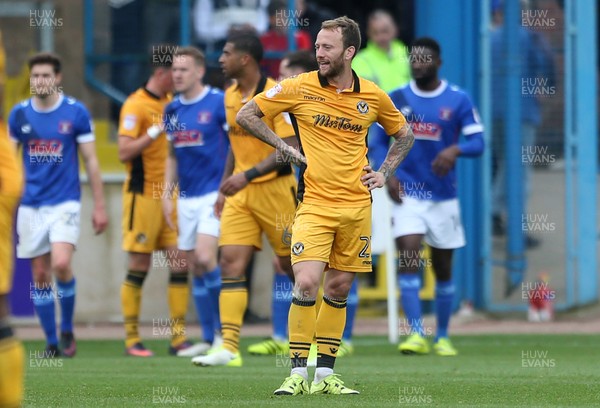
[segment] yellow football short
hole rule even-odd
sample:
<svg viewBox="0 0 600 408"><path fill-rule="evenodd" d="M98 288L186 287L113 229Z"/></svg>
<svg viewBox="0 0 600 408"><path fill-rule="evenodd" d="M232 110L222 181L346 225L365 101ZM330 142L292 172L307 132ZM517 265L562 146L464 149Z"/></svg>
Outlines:
<svg viewBox="0 0 600 408"><path fill-rule="evenodd" d="M123 244L122 248L127 252L148 253L169 247L175 247L177 244L177 231L169 228L163 216L162 203L161 199L154 199L143 195L139 193L123 192L123 211L122 222ZM173 224L176 225L177 221L176 213L174 211L173 218Z"/></svg>
<svg viewBox="0 0 600 408"><path fill-rule="evenodd" d="M291 225L293 221L296 204L296 178L292 175L286 175L260 183L251 183L232 197L227 197L221 218L221 235L219 241L219 246L232 245L244 245L253 246L260 250L262 246L261 236L264 231L275 253L280 256L290 255Z"/></svg>
<svg viewBox="0 0 600 408"><path fill-rule="evenodd" d="M15 211L19 202L19 198L0 194L0 295L5 295L9 293L12 287L13 267L13 226L15 215Z"/></svg>
<svg viewBox="0 0 600 408"><path fill-rule="evenodd" d="M325 207L313 204L301 203L298 207L293 225L291 254L292 264L303 261L314 260L328 263L330 268L350 272L372 272L371 251L371 206L356 208Z"/></svg>

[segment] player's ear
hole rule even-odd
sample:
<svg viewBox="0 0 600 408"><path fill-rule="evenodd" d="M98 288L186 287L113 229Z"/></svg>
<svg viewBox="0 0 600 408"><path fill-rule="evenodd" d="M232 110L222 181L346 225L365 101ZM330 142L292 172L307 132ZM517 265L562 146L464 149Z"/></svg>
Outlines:
<svg viewBox="0 0 600 408"><path fill-rule="evenodd" d="M353 57L356 51L355 47L353 46L351 46L347 48L345 52L345 59L347 60L351 60Z"/></svg>
<svg viewBox="0 0 600 408"><path fill-rule="evenodd" d="M197 72L201 80L205 76L206 70L204 66L203 65L199 65L198 67L197 65Z"/></svg>

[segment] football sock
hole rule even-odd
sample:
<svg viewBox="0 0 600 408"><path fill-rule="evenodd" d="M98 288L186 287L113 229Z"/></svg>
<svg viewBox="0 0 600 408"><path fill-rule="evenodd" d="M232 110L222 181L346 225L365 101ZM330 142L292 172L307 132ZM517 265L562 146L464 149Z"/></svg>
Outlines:
<svg viewBox="0 0 600 408"><path fill-rule="evenodd" d="M451 280L447 281L436 281L436 304L437 326L436 340L440 338L448 337L448 328L451 314L455 288Z"/></svg>
<svg viewBox="0 0 600 408"><path fill-rule="evenodd" d="M212 307L213 321L213 330L216 334L221 332L221 327L219 305L219 301L222 283L221 278L221 272L220 267L217 266L213 271L209 272L204 275L205 281L206 286L208 290Z"/></svg>
<svg viewBox="0 0 600 408"><path fill-rule="evenodd" d="M124 323L126 335L125 346L128 348L141 341L138 330L139 315L141 307L141 296L143 283L146 277L147 273L143 271L137 271L129 270L127 274L126 278L121 287L121 297L122 311L124 318Z"/></svg>
<svg viewBox="0 0 600 408"><path fill-rule="evenodd" d="M291 369L291 375L298 374L302 376L305 380L308 380L308 370L306 366L302 367L295 367Z"/></svg>
<svg viewBox="0 0 600 408"><path fill-rule="evenodd" d="M213 309L209 292L206 286L205 276L194 276L193 281L192 293L199 321L202 328L203 337L205 342L212 343L214 340L214 322Z"/></svg>
<svg viewBox="0 0 600 408"><path fill-rule="evenodd" d="M59 295L59 301L61 308L61 333L73 332L73 319L75 302L76 286L75 278L73 278L68 282L62 282L57 279L57 287Z"/></svg>
<svg viewBox="0 0 600 408"><path fill-rule="evenodd" d="M328 376L332 374L333 374L333 369L328 367L317 367L315 371L314 382L318 383Z"/></svg>
<svg viewBox="0 0 600 408"><path fill-rule="evenodd" d="M0 365L0 407L20 407L23 396L24 349L20 341L15 338L11 329L7 321L0 320L0 360L2 363Z"/></svg>
<svg viewBox="0 0 600 408"><path fill-rule="evenodd" d="M424 333L422 324L421 313L421 305L419 297L419 292L421 284L420 279L416 274L400 274L399 283L401 294L401 305L405 315L407 323L410 327L411 334L419 333L422 337Z"/></svg>
<svg viewBox="0 0 600 408"><path fill-rule="evenodd" d="M291 302L293 285L291 280L287 275L279 274L275 274L273 282L272 305L272 315L273 337L278 340L283 340L287 339L287 332L288 318Z"/></svg>
<svg viewBox="0 0 600 408"><path fill-rule="evenodd" d="M176 347L180 345L186 341L186 327L185 318L187 310L189 294L188 277L188 273L174 273L171 270L168 289L168 301L170 314L171 334L171 346Z"/></svg>
<svg viewBox="0 0 600 408"><path fill-rule="evenodd" d="M34 297L33 302L36 313L37 314L46 337L47 344L56 346L58 342L56 327L55 312L55 295L50 284L43 284L42 288L35 287L34 292Z"/></svg>
<svg viewBox="0 0 600 408"><path fill-rule="evenodd" d="M346 321L342 337L343 341L351 341L354 323L355 316L357 311L359 299L358 296L358 279L354 279L348 295L346 311Z"/></svg>
<svg viewBox="0 0 600 408"><path fill-rule="evenodd" d="M233 353L237 353L239 349L239 343L240 329L242 324L248 301L248 295L245 276L240 278L223 278L220 299L220 309L222 330L223 342L223 348Z"/></svg>
<svg viewBox="0 0 600 408"><path fill-rule="evenodd" d="M312 341L314 337L316 325L316 303L315 299L299 299L293 296L289 312L288 322L289 334L289 350L292 368L301 367L307 367L307 361Z"/></svg>
<svg viewBox="0 0 600 408"><path fill-rule="evenodd" d="M334 299L324 295L322 304L317 317L316 324L316 338L318 347L317 368L322 367L333 369L335 362L346 320L346 313L347 299Z"/></svg>

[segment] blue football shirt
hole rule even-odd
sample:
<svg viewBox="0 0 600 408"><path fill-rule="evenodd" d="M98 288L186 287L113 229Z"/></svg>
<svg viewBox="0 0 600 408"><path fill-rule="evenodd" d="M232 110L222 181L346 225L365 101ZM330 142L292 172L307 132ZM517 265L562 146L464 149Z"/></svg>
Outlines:
<svg viewBox="0 0 600 408"><path fill-rule="evenodd" d="M186 100L179 94L165 109L164 120L168 139L172 142L177 160L177 169L179 180L179 193L181 198L197 197L218 190L223 173L229 147L229 141L226 131L227 126L224 105L224 93L206 85L200 95L192 100Z"/></svg>
<svg viewBox="0 0 600 408"><path fill-rule="evenodd" d="M23 162L25 173L25 190L21 204L35 207L58 204L72 200L80 200L80 190L78 144L94 141L90 114L82 103L71 97L61 95L54 107L44 110L33 106L32 99L26 100L13 107L8 120L10 136L18 143L22 145Z"/></svg>

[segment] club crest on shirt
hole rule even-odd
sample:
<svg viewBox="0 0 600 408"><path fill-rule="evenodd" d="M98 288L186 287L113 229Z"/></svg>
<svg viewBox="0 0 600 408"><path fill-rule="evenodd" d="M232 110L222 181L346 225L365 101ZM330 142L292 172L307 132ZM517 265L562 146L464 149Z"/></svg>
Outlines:
<svg viewBox="0 0 600 408"><path fill-rule="evenodd" d="M357 104L357 109L359 113L364 114L368 113L369 111L369 107L367 102L360 100Z"/></svg>
<svg viewBox="0 0 600 408"><path fill-rule="evenodd" d="M58 126L58 132L61 134L70 134L72 131L73 124L69 121L59 121Z"/></svg>
<svg viewBox="0 0 600 408"><path fill-rule="evenodd" d="M296 242L292 247L292 252L297 256L301 254L304 250L304 246L302 242Z"/></svg>
<svg viewBox="0 0 600 408"><path fill-rule="evenodd" d="M408 105L406 105L402 107L401 106L400 111L405 118L409 118L408 117L412 112L412 108Z"/></svg>
<svg viewBox="0 0 600 408"><path fill-rule="evenodd" d="M452 110L449 108L440 108L439 116L441 120L450 120L452 115Z"/></svg>
<svg viewBox="0 0 600 408"><path fill-rule="evenodd" d="M211 122L211 118L212 116L210 111L200 111L198 114L197 118L197 122L200 124L206 124Z"/></svg>

